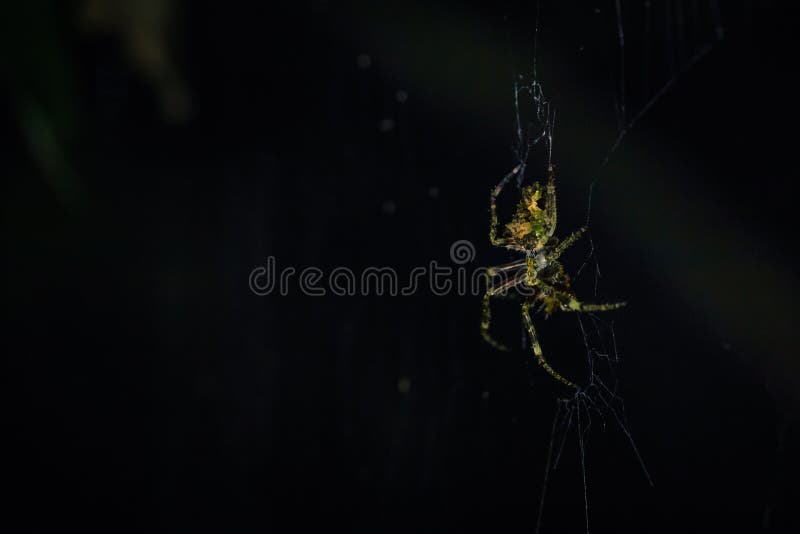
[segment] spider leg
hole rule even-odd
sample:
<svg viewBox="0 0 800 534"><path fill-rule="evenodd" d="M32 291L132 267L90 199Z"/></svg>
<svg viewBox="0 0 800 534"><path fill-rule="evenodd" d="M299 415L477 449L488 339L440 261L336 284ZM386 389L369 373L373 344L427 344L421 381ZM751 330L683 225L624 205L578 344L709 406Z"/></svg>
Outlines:
<svg viewBox="0 0 800 534"><path fill-rule="evenodd" d="M554 167L551 163L548 167L548 178L545 196L545 206L549 227L548 237L552 237L555 231L557 220L557 211L556 196L554 172Z"/></svg>
<svg viewBox="0 0 800 534"><path fill-rule="evenodd" d="M507 351L508 347L494 339L489 332L491 320L491 314L490 299L495 296L501 296L506 294L506 292L523 281L515 277L496 287L491 287L487 289L483 296L482 307L481 334L485 341L497 349Z"/></svg>
<svg viewBox="0 0 800 534"><path fill-rule="evenodd" d="M538 364L554 378L561 383L567 386L577 389L577 385L562 376L549 365L544 356L535 331L529 310L530 306L529 302L524 302L521 307L522 311L522 317L531 340L532 349Z"/></svg>
<svg viewBox="0 0 800 534"><path fill-rule="evenodd" d="M500 285L487 289L487 293L491 296L500 295L504 295L511 289L522 283L526 279L518 274L518 273L508 280L504 282Z"/></svg>
<svg viewBox="0 0 800 534"><path fill-rule="evenodd" d="M538 279L535 284L554 297L558 307L562 311L586 312L607 311L618 309L627 305L627 302L605 303L585 303L578 300L570 293L559 289Z"/></svg>
<svg viewBox="0 0 800 534"><path fill-rule="evenodd" d="M564 311L585 312L617 310L627 305L627 302L609 302L597 303L581 302L569 293L561 290L549 285L540 282L540 285L548 290L554 296L560 310Z"/></svg>
<svg viewBox="0 0 800 534"><path fill-rule="evenodd" d="M505 186L512 178L518 174L522 166L518 165L509 173L505 176L491 192L490 197L490 231L489 235L491 243L496 246L505 246L509 240L497 237L498 221L496 203L497 198Z"/></svg>
<svg viewBox="0 0 800 534"><path fill-rule="evenodd" d="M579 301L573 297L568 296L568 301L560 303L560 309L563 311L588 312L601 311L608 311L618 309L626 306L627 302L605 303L584 303Z"/></svg>
<svg viewBox="0 0 800 534"><path fill-rule="evenodd" d="M548 257L548 261L552 261L558 259L565 250L570 246L575 243L588 228L584 226L574 232L569 236L557 245L553 251Z"/></svg>
<svg viewBox="0 0 800 534"><path fill-rule="evenodd" d="M489 333L491 318L490 300L492 296L487 290L483 297L481 328L481 334L484 340L493 347L499 350L505 351L509 350L507 346L495 340Z"/></svg>
<svg viewBox="0 0 800 534"><path fill-rule="evenodd" d="M522 259L510 263L498 266L488 268L487 273L490 277L507 271L519 268L525 265L527 260Z"/></svg>

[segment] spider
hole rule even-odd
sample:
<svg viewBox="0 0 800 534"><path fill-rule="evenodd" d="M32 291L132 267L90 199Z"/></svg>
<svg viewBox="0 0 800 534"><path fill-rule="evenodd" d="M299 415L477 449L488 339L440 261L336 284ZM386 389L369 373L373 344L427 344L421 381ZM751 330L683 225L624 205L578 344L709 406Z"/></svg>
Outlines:
<svg viewBox="0 0 800 534"><path fill-rule="evenodd" d="M506 184L522 170L523 166L519 165L506 175L490 193L490 228L489 237L492 245L523 253L525 258L504 265L488 268L487 289L483 297L481 332L484 339L496 349L509 350L505 346L493 339L489 333L491 317L490 298L497 296L506 296L514 287L522 294L521 315L530 339L535 359L551 376L564 385L578 389L575 383L565 378L549 365L544 356L531 317L530 310L537 302L541 305L536 311L544 310L546 318L557 310L569 312L585 312L614 310L625 306L626 302L594 304L578 301L571 289L569 277L558 260L562 253L586 231L587 227L582 227L560 242L554 235L557 219L554 167L551 163L548 167L548 179L545 188L537 182L522 188L522 195L511 222L506 225L502 237L498 237L498 222L496 200ZM501 275L502 281L496 286L492 280Z"/></svg>

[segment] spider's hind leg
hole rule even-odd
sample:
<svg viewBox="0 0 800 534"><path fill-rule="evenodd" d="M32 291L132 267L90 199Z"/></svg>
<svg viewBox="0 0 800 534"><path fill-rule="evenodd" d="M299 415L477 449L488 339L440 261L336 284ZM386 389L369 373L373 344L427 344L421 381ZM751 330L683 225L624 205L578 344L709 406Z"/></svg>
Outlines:
<svg viewBox="0 0 800 534"><path fill-rule="evenodd" d="M491 314L490 301L492 297L510 297L515 295L509 293L509 291L523 282L523 278L517 274L512 276L499 285L493 287L488 276L487 279L487 288L483 298L481 329L482 336L487 343L500 350L509 350L506 346L496 341L489 333L489 329L491 321ZM496 272L517 269L524 265L524 259L520 261L490 269Z"/></svg>
<svg viewBox="0 0 800 534"><path fill-rule="evenodd" d="M561 383L572 388L577 389L577 385L565 378L551 367L544 357L543 352L539 343L529 310L530 304L526 302L521 305L522 317L531 340L532 349L538 364L554 378Z"/></svg>
<svg viewBox="0 0 800 534"><path fill-rule="evenodd" d="M496 349L505 351L509 350L508 347L497 341L490 335L491 312L490 301L492 294L488 290L483 297L481 328L481 334L484 340Z"/></svg>

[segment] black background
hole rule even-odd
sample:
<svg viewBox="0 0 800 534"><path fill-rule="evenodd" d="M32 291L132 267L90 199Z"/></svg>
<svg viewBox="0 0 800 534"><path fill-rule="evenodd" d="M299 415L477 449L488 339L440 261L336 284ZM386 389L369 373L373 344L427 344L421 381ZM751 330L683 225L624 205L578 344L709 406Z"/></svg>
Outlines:
<svg viewBox="0 0 800 534"><path fill-rule="evenodd" d="M536 3L503 3L487 8L460 4L300 2L291 7L239 2L180 3L166 41L192 101L185 120L169 120L155 88L126 55L121 32L88 33L75 24L79 4L36 1L3 6L2 142L6 409L4 475L12 531L51 531L71 524L86 530L261 531L297 529L532 531L535 527L555 399L568 393L534 365L526 351L496 352L479 338L480 298L424 292L411 296L307 297L297 290L259 298L248 290L248 273L273 255L279 267L392 266L403 274L434 259L448 265L450 244L461 238L476 244L476 266L506 262L514 257L488 245L488 191L514 164L513 75L531 72ZM796 521L798 347L793 321L797 291L795 232L796 108L794 14L775 2L724 3L716 20L705 2L698 19L687 2L653 2L651 39L645 43L642 3L624 2L627 116L630 120L669 79L677 80L637 123L603 166L617 133L614 100L620 79L614 3L541 2L536 71L557 111L554 145L562 236L583 223L592 181L591 231L601 274L597 300L626 299L629 307L611 314L622 363L617 370L632 432L655 483L650 489L622 432L612 420L595 419L586 441L590 525L593 532L795 531ZM582 532L585 528L578 439L573 428L550 484L542 520L542 532ZM572 317L537 318L544 349L571 377L585 373L581 334ZM513 304L497 304L497 337L514 340L521 335ZM564 260L572 273L590 250L584 241ZM592 294L591 272L575 281L582 294ZM691 57L706 44L711 49L695 62Z"/></svg>

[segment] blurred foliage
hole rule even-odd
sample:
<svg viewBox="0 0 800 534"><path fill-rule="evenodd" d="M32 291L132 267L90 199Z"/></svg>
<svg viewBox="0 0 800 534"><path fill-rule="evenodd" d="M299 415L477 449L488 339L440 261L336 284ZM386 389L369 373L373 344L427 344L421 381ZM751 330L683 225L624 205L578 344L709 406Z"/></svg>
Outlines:
<svg viewBox="0 0 800 534"><path fill-rule="evenodd" d="M76 42L81 36L110 35L120 46L121 59L156 95L163 119L168 123L181 123L189 117L191 105L189 92L173 60L170 45L174 16L178 6L177 0L86 0L77 4L56 2L49 0L31 0L5 3L0 30L0 66L3 72L3 86L7 92L5 99L12 119L38 173L61 204L71 211L78 210L86 195L80 176L81 163L77 160L86 141L86 127L79 92L79 67L75 55Z"/></svg>
<svg viewBox="0 0 800 534"><path fill-rule="evenodd" d="M182 122L188 118L191 106L189 91L175 64L170 44L175 15L179 6L179 0L84 0L80 10L80 26L84 31L113 34L119 41L124 51L126 60L142 79L149 84L158 97L164 119L170 122Z"/></svg>

